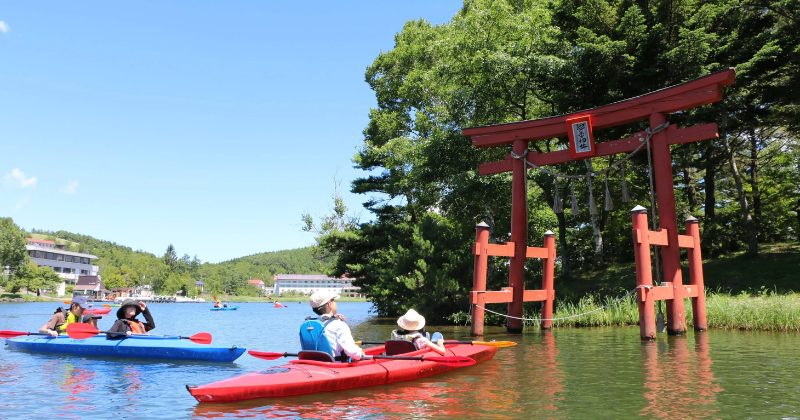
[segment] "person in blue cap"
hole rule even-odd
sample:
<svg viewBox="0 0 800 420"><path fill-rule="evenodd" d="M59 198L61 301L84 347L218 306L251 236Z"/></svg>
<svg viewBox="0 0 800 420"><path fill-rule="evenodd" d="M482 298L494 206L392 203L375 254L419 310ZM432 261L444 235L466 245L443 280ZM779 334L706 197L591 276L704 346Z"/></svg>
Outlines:
<svg viewBox="0 0 800 420"><path fill-rule="evenodd" d="M38 331L49 334L53 337L58 337L59 334L65 334L67 325L71 323L80 323L84 310L89 308L89 305L85 297L81 296L74 296L69 309L66 313L63 311L56 311L49 321L43 326Z"/></svg>

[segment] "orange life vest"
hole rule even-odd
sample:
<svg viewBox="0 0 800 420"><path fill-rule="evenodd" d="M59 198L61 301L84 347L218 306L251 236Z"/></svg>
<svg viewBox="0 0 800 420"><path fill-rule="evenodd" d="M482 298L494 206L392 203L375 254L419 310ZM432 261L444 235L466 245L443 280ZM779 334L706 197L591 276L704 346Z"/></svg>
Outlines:
<svg viewBox="0 0 800 420"><path fill-rule="evenodd" d="M132 333L135 334L146 334L146 330L144 324L141 322L133 320L129 320L131 321L128 321L128 325L130 328Z"/></svg>

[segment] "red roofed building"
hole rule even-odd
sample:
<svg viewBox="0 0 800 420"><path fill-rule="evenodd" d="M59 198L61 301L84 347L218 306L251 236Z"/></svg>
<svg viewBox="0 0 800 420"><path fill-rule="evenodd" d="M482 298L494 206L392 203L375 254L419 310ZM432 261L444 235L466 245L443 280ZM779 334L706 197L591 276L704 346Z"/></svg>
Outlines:
<svg viewBox="0 0 800 420"><path fill-rule="evenodd" d="M29 243L36 244L43 247L52 248L55 246L55 242L51 241L42 240L30 238L26 238L26 239Z"/></svg>
<svg viewBox="0 0 800 420"><path fill-rule="evenodd" d="M262 281L264 280L256 279L252 279L248 280L248 283L254 285L258 288L260 289L264 289L265 287L265 283Z"/></svg>

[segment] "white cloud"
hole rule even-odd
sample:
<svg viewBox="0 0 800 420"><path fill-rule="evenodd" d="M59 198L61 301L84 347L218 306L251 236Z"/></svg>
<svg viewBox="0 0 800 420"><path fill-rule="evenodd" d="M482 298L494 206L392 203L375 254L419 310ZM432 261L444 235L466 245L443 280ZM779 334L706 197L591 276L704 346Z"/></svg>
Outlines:
<svg viewBox="0 0 800 420"><path fill-rule="evenodd" d="M24 173L17 168L14 168L10 173L3 176L4 184L9 185L18 185L24 188L30 186L35 186L37 181L35 177L26 178Z"/></svg>
<svg viewBox="0 0 800 420"><path fill-rule="evenodd" d="M60 188L61 193L74 195L79 184L78 181L70 181L68 184Z"/></svg>
<svg viewBox="0 0 800 420"><path fill-rule="evenodd" d="M20 209L29 203L30 203L30 198L28 197L24 197L23 199L14 206L14 210L18 210Z"/></svg>
<svg viewBox="0 0 800 420"><path fill-rule="evenodd" d="M10 29L10 28L7 23L3 22L5 21L0 21L0 33L5 33L9 31Z"/></svg>

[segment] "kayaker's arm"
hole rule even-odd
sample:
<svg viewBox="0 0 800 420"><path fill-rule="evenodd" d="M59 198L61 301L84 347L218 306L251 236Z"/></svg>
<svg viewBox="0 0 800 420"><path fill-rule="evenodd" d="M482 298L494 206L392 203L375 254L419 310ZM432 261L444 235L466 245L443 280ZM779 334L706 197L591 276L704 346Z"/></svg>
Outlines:
<svg viewBox="0 0 800 420"><path fill-rule="evenodd" d="M337 343L347 355L354 360L358 360L365 356L362 349L357 345L355 343L349 328L342 320L335 320L326 327L326 331L332 331L336 338L336 343L331 343L334 351Z"/></svg>
<svg viewBox="0 0 800 420"><path fill-rule="evenodd" d="M41 332L50 334L53 338L58 336L57 326L65 323L64 315L60 312L53 315L49 321L38 330Z"/></svg>
<svg viewBox="0 0 800 420"><path fill-rule="evenodd" d="M431 341L424 337L421 337L420 340L424 340L426 346L440 355L445 356L446 352L443 339L439 339L435 343Z"/></svg>
<svg viewBox="0 0 800 420"><path fill-rule="evenodd" d="M153 317L152 316L149 310L149 308L145 307L142 312L142 314L144 317L146 321L144 324L145 328L145 331L149 331L154 329L156 328Z"/></svg>

